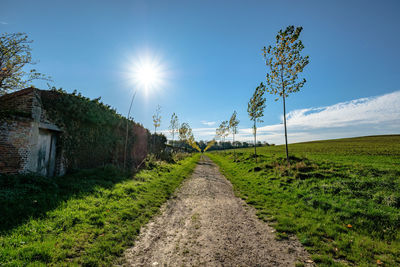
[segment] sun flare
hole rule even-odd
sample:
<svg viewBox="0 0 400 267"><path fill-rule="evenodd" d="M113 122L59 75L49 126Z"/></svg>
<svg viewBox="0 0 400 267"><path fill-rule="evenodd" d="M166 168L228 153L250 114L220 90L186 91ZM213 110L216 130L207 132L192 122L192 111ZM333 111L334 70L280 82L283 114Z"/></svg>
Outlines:
<svg viewBox="0 0 400 267"><path fill-rule="evenodd" d="M143 90L147 93L150 91L159 90L165 85L166 81L166 71L165 67L159 57L152 56L148 53L145 53L133 59L129 69L129 75L130 81L134 83L138 90Z"/></svg>

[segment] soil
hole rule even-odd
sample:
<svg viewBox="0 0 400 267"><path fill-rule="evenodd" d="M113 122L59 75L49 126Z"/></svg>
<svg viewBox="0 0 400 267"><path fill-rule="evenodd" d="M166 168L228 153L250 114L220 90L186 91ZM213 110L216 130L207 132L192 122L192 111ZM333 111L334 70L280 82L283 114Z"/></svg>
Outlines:
<svg viewBox="0 0 400 267"><path fill-rule="evenodd" d="M174 195L161 209L161 214L155 217L150 223L143 227L134 247L127 250L124 255L125 266L293 266L297 263L301 266L314 266L309 256L300 243L295 237L291 237L287 240L277 240L274 229L266 223L258 219L255 214L255 210L247 205L243 200L235 196L231 184L219 171L217 166L208 158L203 156L190 178L186 180L180 188Z"/></svg>

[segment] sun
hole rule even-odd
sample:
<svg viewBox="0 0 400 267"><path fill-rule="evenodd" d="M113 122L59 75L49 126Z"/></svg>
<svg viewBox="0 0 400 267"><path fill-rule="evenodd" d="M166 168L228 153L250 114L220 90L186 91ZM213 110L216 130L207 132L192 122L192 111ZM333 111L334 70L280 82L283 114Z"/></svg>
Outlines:
<svg viewBox="0 0 400 267"><path fill-rule="evenodd" d="M161 72L158 65L153 62L149 61L145 61L138 65L134 73L134 78L140 86L146 88L154 86L161 83Z"/></svg>
<svg viewBox="0 0 400 267"><path fill-rule="evenodd" d="M131 60L131 63L129 69L129 78L134 84L138 90L143 91L147 94L151 91L160 90L165 86L167 76L166 67L162 64L162 60L158 57L146 52L139 55Z"/></svg>

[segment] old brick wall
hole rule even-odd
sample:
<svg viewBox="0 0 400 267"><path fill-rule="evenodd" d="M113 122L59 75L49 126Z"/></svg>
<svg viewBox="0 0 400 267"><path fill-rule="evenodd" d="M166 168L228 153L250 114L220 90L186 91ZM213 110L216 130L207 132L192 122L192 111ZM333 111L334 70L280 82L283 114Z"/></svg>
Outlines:
<svg viewBox="0 0 400 267"><path fill-rule="evenodd" d="M31 142L32 136L32 132L31 121L26 119L17 119L19 120L8 121L4 121L0 122L0 173L10 174L14 174L22 172L26 172L29 167L29 163L31 155L32 146Z"/></svg>
<svg viewBox="0 0 400 267"><path fill-rule="evenodd" d="M54 128L48 119L46 113L43 109L40 96L40 91L34 88L28 88L0 97L0 173L11 174L31 172L36 172L38 160L38 150L37 145L39 133L39 127L49 127ZM56 156L56 175L61 175L65 173L65 168L62 161L62 152L60 147L60 151Z"/></svg>
<svg viewBox="0 0 400 267"><path fill-rule="evenodd" d="M35 88L29 88L14 92L0 97L0 173L39 172L40 166L47 166L52 170L55 163L55 175L63 175L68 168L90 168L104 165L109 163L120 165L124 162L124 145L126 126L126 121L110 107L95 100L90 100L84 97L55 90L49 91L39 90ZM130 122L130 140L128 144L127 159L133 169L139 165L150 151L151 144L149 140L153 140L148 130L138 123ZM43 130L49 131L53 134L49 146L43 140ZM56 145L55 162L53 153L54 149L47 149L55 140ZM48 163L47 158L51 153L52 159L49 164L42 164L43 160ZM65 115L79 113L81 116L65 116ZM59 124L63 129L59 128L55 123ZM60 112L63 116L57 116ZM53 104L58 102L58 106ZM76 107L80 113L76 112Z"/></svg>
<svg viewBox="0 0 400 267"><path fill-rule="evenodd" d="M28 88L14 93L5 95L0 98L0 109L2 117L0 117L0 173L13 174L26 171L27 163L30 156L31 144L30 146L31 135L32 109L35 98L35 92L33 88Z"/></svg>
<svg viewBox="0 0 400 267"><path fill-rule="evenodd" d="M0 98L0 110L7 111L17 111L22 113L26 113L26 115L31 117L32 112L32 108L34 105L34 101L37 101L36 97L34 97L37 91L33 88L28 88L9 94L5 95Z"/></svg>

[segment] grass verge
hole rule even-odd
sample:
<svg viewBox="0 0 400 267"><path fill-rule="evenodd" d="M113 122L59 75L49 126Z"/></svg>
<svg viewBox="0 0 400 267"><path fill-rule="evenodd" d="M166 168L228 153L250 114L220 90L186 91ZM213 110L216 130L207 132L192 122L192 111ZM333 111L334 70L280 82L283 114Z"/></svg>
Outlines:
<svg viewBox="0 0 400 267"><path fill-rule="evenodd" d="M288 235L295 234L311 254L314 261L321 266L341 266L345 265L368 266L376 265L399 266L400 262L400 172L392 159L398 157L398 150L379 148L387 154L383 160L379 162L382 157L373 147L369 150L358 141L356 146L363 147L364 152L344 151L352 147L340 144L336 150L331 148L336 146L328 141L326 145L332 149L321 150L324 145L322 141L317 144L318 151L316 151L313 143L298 145L291 150L300 152L294 153L299 157L292 157L291 168L287 167L282 147L266 147L259 150L262 154L255 163L251 150L239 150L235 161L232 151L226 152L208 153L209 157L220 166L221 171L232 183L238 195L257 209L259 218L269 222L277 229L277 239L288 238ZM329 153L334 154L333 161L328 161ZM304 157L304 150L309 154L309 158ZM374 164L368 165L368 157Z"/></svg>
<svg viewBox="0 0 400 267"><path fill-rule="evenodd" d="M144 170L132 177L127 177L125 173L113 168L90 170L82 171L75 174L57 178L51 181L44 179L29 184L23 183L24 179L31 179L26 177L13 182L8 178L1 181L2 189L0 201L2 205L2 214L7 214L7 222L3 219L0 226L0 266L68 266L72 265L93 266L109 266L120 256L126 248L132 246L141 226L145 224L159 209L181 183L193 170L200 155L194 155L175 164L161 164L150 170Z"/></svg>

